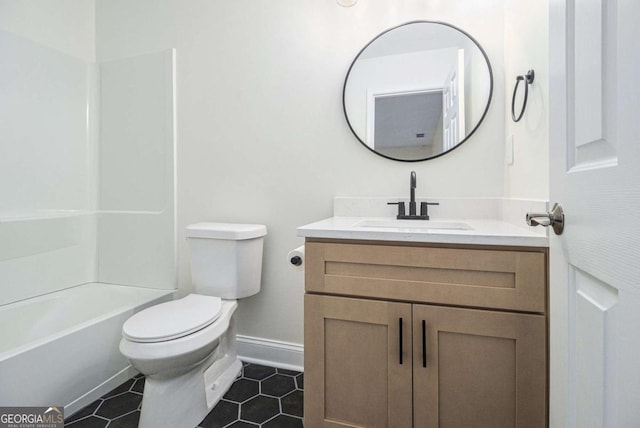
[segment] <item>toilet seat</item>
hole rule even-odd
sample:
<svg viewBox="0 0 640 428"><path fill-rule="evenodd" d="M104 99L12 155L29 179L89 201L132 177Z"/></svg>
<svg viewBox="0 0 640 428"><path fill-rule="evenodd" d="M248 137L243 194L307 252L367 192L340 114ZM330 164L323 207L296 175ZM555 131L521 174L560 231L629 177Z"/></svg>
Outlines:
<svg viewBox="0 0 640 428"><path fill-rule="evenodd" d="M221 338L229 332L231 318L237 307L237 302L232 300L222 300L221 312L215 321L199 330L175 339L155 342L142 342L131 340L126 337L122 338L119 347L122 354L134 363L134 367L146 375L153 375L181 368L187 368L200 361L212 352L219 346Z"/></svg>
<svg viewBox="0 0 640 428"><path fill-rule="evenodd" d="M220 317L222 301L219 297L191 294L180 299L159 304L137 313L131 317L124 323L122 331L125 338L133 342L146 343L154 343L167 341L180 338L189 335L210 325Z"/></svg>

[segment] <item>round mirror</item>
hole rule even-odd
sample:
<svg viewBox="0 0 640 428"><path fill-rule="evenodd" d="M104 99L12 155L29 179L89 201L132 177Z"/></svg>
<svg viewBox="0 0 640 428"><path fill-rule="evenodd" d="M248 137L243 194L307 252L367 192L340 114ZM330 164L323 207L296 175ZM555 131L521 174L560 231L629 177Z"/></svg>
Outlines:
<svg viewBox="0 0 640 428"><path fill-rule="evenodd" d="M360 51L351 65L345 79L343 91L343 106L346 119L353 133L365 147L386 158L402 161L422 161L440 156L454 149L470 138L485 117L492 97L493 77L488 57L482 48L470 35L451 25L439 22L414 21L390 29L377 36Z"/></svg>

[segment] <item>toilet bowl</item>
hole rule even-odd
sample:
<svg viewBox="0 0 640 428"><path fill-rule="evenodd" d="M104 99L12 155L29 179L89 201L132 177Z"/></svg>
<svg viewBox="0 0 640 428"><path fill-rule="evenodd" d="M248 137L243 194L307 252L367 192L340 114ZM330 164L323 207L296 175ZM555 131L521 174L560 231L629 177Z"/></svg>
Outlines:
<svg viewBox="0 0 640 428"><path fill-rule="evenodd" d="M242 365L237 356L233 315L238 305L235 299L258 293L260 286L263 238L266 233L266 226L208 223L200 223L187 227L187 237L189 241L193 284L195 293L145 309L129 318L123 326L120 351L138 371L146 376L139 427L144 428L168 426L191 428L201 422L227 391L240 372Z"/></svg>
<svg viewBox="0 0 640 428"><path fill-rule="evenodd" d="M235 332L231 325L233 315L238 303L200 295L192 294L181 299L157 305L133 316L123 325L123 337L120 344L120 352L131 361L132 365L146 377L140 422L139 427L180 426L191 427L196 426L229 388L239 373L242 366L235 353ZM213 321L195 331L187 332L197 328L197 323L188 324L182 317L189 305L211 303L211 299L217 299L218 306L212 305L218 312L211 312ZM146 335L142 329L147 323L152 333ZM163 331L155 322L156 319L167 329ZM170 323L177 320L178 328ZM179 337L178 330L185 330Z"/></svg>
<svg viewBox="0 0 640 428"><path fill-rule="evenodd" d="M169 374L179 374L188 370L208 357L219 344L221 336L227 331L231 316L238 304L234 301L222 302L219 298L191 294L181 299L157 305L146 311L139 312L128 320L123 327L123 339L120 346L121 351L138 371L148 376L165 376ZM197 310L209 303L211 303L211 313ZM202 320L198 319L185 319L185 315L202 315ZM194 310L187 314L189 306L194 306Z"/></svg>

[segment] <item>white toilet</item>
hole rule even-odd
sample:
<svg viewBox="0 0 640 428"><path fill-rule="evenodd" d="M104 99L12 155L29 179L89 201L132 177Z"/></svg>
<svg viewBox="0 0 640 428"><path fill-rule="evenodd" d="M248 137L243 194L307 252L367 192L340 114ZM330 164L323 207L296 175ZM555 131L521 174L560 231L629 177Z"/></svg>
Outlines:
<svg viewBox="0 0 640 428"><path fill-rule="evenodd" d="M146 378L139 427L144 428L158 427L193 428L204 418L231 386L243 366L237 357L233 314L237 306L236 299L250 296L260 291L263 245L266 229L265 225L210 223L199 223L186 227L189 246L194 293L180 299L150 307L134 315L124 323L120 350Z"/></svg>

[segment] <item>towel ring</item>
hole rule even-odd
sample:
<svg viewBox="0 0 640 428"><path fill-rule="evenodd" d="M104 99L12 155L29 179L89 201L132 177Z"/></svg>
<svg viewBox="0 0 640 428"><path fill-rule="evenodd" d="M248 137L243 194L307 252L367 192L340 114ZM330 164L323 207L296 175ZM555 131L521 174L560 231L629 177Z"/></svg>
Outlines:
<svg viewBox="0 0 640 428"><path fill-rule="evenodd" d="M528 89L529 85L533 83L535 75L534 70L529 70L524 76L519 74L516 78L516 84L513 93L511 109L512 119L515 122L519 122L522 118L524 114L526 108L528 97ZM524 98L522 107L520 112L518 116L516 116L515 111L515 105L516 97L519 85L521 81L525 81L524 88Z"/></svg>

